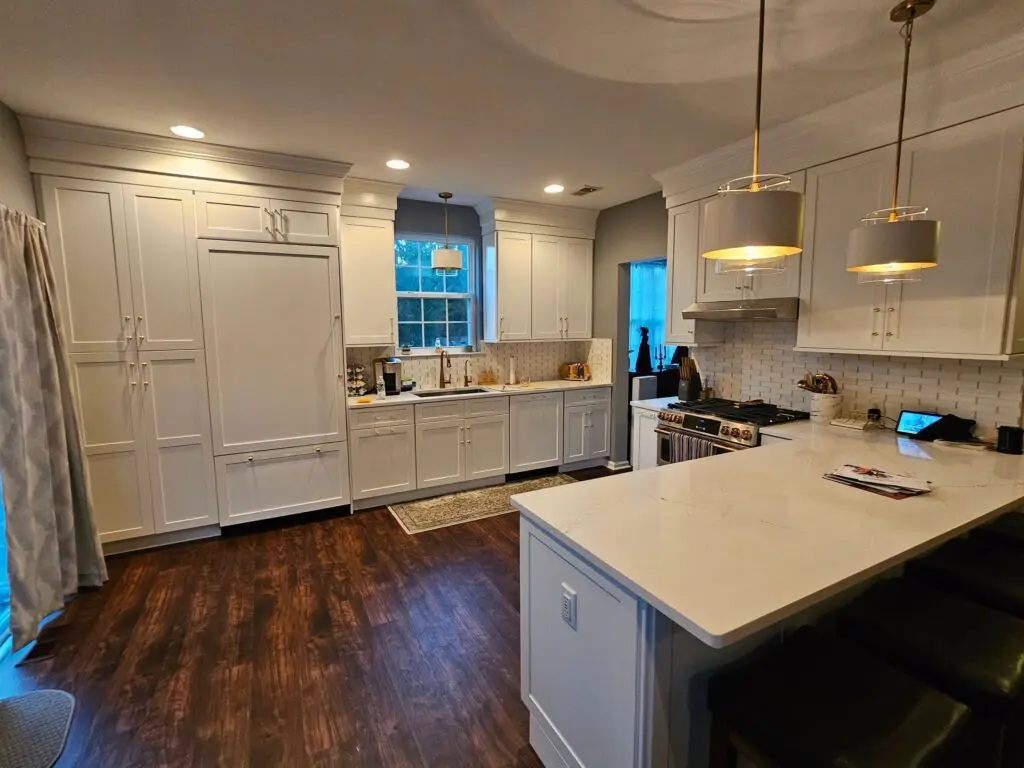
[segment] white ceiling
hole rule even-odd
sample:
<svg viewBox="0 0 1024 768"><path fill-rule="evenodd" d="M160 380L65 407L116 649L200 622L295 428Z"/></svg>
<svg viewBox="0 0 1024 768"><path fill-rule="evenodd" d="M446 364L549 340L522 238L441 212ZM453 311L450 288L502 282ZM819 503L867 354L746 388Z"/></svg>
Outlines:
<svg viewBox="0 0 1024 768"><path fill-rule="evenodd" d="M409 183L409 195L434 200L438 189L451 189L464 203L490 195L602 209L659 189L650 174L747 136L751 129L757 0L229 0L4 0L0 15L0 99L20 113L163 135L172 123L199 125L215 143L353 162L353 176ZM898 77L902 45L886 15L893 0L770 0L768 25L765 120L768 125L791 119ZM935 9L917 25L914 66L923 67L1017 32L1024 24L1022 0L938 0ZM586 183L606 188L586 198L543 195L541 187L556 180L571 190ZM412 162L411 170L396 173L383 163L394 155Z"/></svg>

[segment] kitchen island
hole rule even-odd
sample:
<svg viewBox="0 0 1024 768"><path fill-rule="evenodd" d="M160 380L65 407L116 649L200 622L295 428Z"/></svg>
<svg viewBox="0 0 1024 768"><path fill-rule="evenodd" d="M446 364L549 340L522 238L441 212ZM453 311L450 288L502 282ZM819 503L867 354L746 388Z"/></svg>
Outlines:
<svg viewBox="0 0 1024 768"><path fill-rule="evenodd" d="M706 765L709 720L704 699L708 673L849 598L858 586L1017 505L1024 496L1024 458L1017 456L975 452L900 439L891 432L862 432L804 422L765 430L784 439L760 448L516 496L512 501L521 514L522 694L531 714L531 742L547 767L655 766L659 768ZM898 501L825 480L821 475L845 463L864 464L933 481L933 493Z"/></svg>

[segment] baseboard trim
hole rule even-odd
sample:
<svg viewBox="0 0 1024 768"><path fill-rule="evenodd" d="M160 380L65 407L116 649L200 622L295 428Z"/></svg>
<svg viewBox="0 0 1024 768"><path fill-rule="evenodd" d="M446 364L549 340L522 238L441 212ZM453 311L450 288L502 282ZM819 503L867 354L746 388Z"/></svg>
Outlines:
<svg viewBox="0 0 1024 768"><path fill-rule="evenodd" d="M370 497L353 501L352 506L353 511L364 510L424 499L463 491L472 490L506 483L506 476L500 475L492 477L443 486L439 486L402 492L394 494Z"/></svg>
<svg viewBox="0 0 1024 768"><path fill-rule="evenodd" d="M221 529L218 524L199 527L150 535L131 539L127 539L106 543L102 545L104 556L114 555L137 551L163 547L175 544L213 538L221 536Z"/></svg>
<svg viewBox="0 0 1024 768"><path fill-rule="evenodd" d="M615 461L609 459L605 464L606 468L612 471L623 471L632 469L632 464L628 461Z"/></svg>

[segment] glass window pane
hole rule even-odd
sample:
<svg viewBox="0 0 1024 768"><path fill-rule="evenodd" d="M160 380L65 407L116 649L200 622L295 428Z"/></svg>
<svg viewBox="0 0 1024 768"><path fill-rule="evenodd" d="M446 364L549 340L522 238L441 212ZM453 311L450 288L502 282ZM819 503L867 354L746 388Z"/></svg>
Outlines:
<svg viewBox="0 0 1024 768"><path fill-rule="evenodd" d="M399 345L403 347L423 347L423 326L419 323L398 323L399 333Z"/></svg>
<svg viewBox="0 0 1024 768"><path fill-rule="evenodd" d="M398 298L398 321L405 322L413 321L418 322L423 319L422 312L422 299Z"/></svg>
<svg viewBox="0 0 1024 768"><path fill-rule="evenodd" d="M445 276L445 291L451 293L469 293L468 286L468 271L464 268L453 276Z"/></svg>
<svg viewBox="0 0 1024 768"><path fill-rule="evenodd" d="M395 244L395 260L396 266L416 266L418 262L418 255L419 251L418 242L414 240L396 239Z"/></svg>
<svg viewBox="0 0 1024 768"><path fill-rule="evenodd" d="M468 315L469 299L448 299L448 321L468 321Z"/></svg>
<svg viewBox="0 0 1024 768"><path fill-rule="evenodd" d="M429 321L446 321L446 308L444 299L423 299L424 309L424 320Z"/></svg>
<svg viewBox="0 0 1024 768"><path fill-rule="evenodd" d="M442 277L434 274L432 269L425 267L420 270L422 283L421 281L421 292L431 292L440 293L444 292L443 279Z"/></svg>
<svg viewBox="0 0 1024 768"><path fill-rule="evenodd" d="M469 345L469 325L465 322L458 322L454 323L449 323L449 346L462 346Z"/></svg>
<svg viewBox="0 0 1024 768"><path fill-rule="evenodd" d="M445 323L424 323L424 335L426 346L433 347L436 339L440 339L442 345L447 347L447 335Z"/></svg>
<svg viewBox="0 0 1024 768"><path fill-rule="evenodd" d="M419 279L420 269L404 267L396 267L396 283L398 291L404 291L415 292L420 290Z"/></svg>

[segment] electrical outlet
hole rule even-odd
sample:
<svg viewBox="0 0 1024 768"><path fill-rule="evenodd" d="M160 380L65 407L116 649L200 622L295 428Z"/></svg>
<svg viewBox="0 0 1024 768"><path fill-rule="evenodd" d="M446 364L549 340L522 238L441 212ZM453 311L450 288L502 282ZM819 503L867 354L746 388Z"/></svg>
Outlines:
<svg viewBox="0 0 1024 768"><path fill-rule="evenodd" d="M577 593L570 587L566 584L562 582L561 610L561 614L563 621L570 626L573 630L577 630Z"/></svg>

